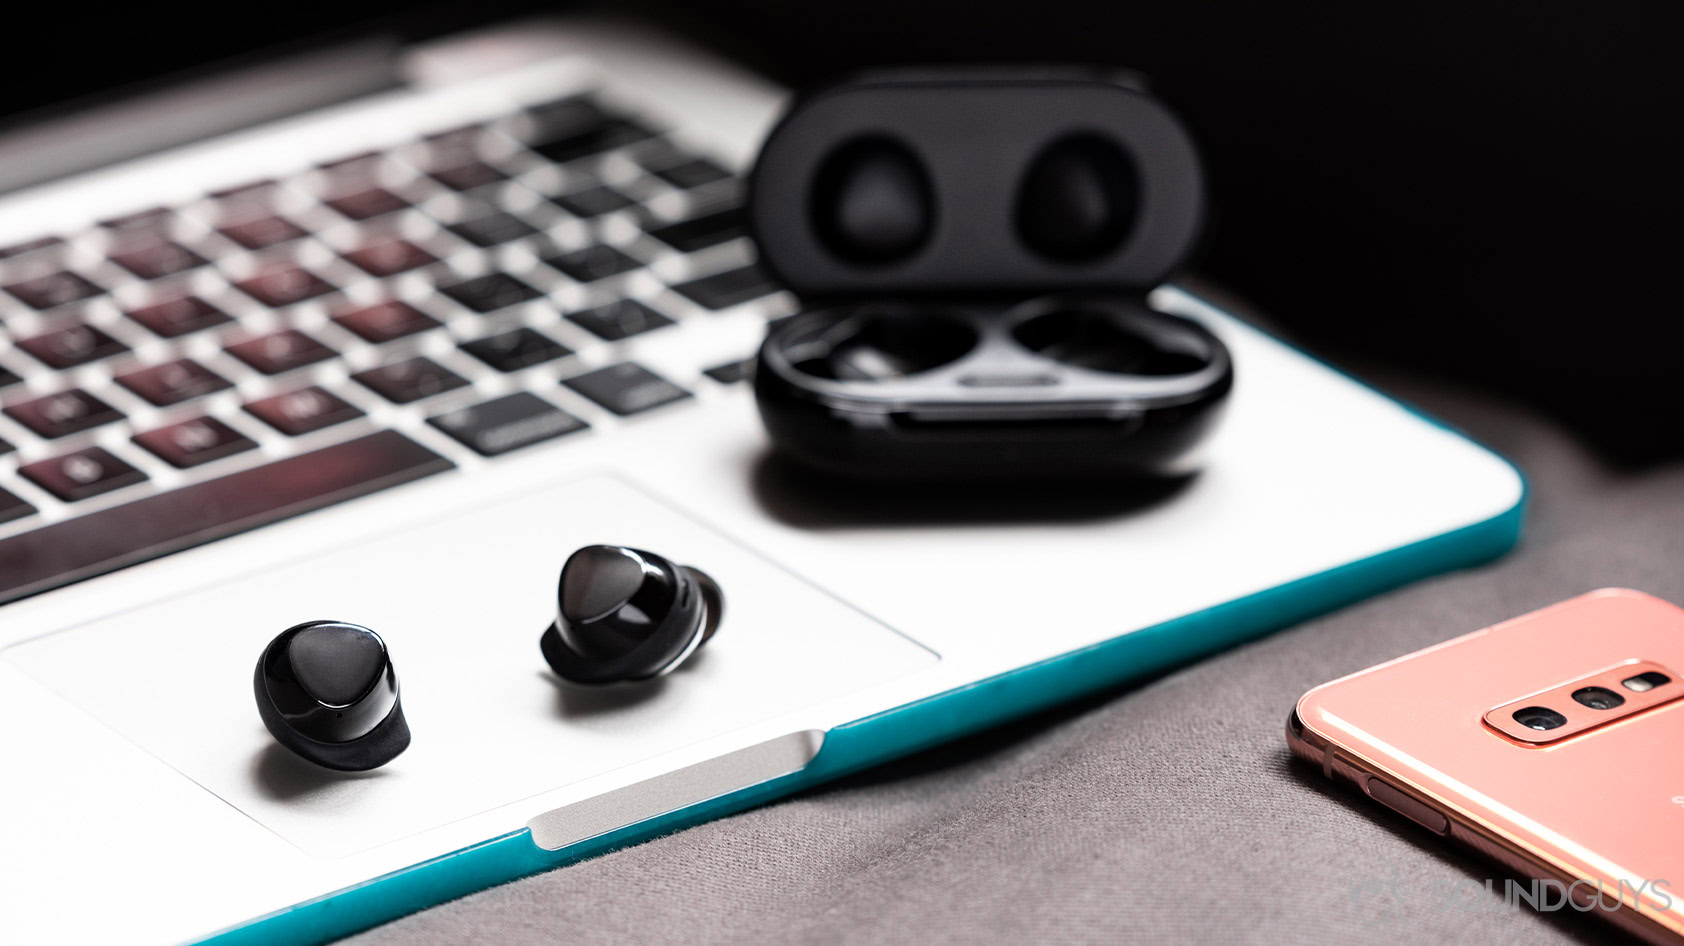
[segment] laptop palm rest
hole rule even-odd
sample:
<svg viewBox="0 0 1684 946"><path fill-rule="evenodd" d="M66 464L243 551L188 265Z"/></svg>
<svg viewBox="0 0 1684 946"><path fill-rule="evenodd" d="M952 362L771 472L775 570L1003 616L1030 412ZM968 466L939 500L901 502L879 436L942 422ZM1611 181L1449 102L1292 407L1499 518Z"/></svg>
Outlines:
<svg viewBox="0 0 1684 946"><path fill-rule="evenodd" d="M511 829L531 820L536 842L554 847L801 768L819 748L822 732L780 721L800 719L800 711L936 664L936 654L625 481L601 475L563 483L384 536L339 545L311 558L98 620L10 648L1 656L234 807L312 855L345 856L503 806L511 806ZM726 589L725 623L707 649L674 673L643 684L588 689L562 683L547 670L537 640L553 617L557 571L570 550L593 542L655 549L675 561L705 567ZM294 623L329 617L378 629L391 648L414 744L385 768L354 776L326 771L293 756L268 737L253 706L251 668L270 637ZM372 561L409 578L399 587L370 587L365 577ZM533 797L578 784L576 797L544 816Z"/></svg>

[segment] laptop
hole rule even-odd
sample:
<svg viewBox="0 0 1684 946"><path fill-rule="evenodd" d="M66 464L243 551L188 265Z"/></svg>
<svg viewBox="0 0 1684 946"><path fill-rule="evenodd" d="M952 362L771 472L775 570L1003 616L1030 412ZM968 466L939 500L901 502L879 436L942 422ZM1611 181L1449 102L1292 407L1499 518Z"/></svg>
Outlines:
<svg viewBox="0 0 1684 946"><path fill-rule="evenodd" d="M1498 556L1517 539L1526 485L1506 461L1179 286L1159 288L1153 302L1209 326L1233 351L1237 386L1201 475L1173 485L995 492L859 489L810 478L771 454L744 375L768 324L799 305L760 270L739 214L743 175L787 90L644 24L559 17L478 26L411 45L325 45L134 101L17 125L0 144L10 191L0 197L0 738L0 929L13 942L321 942L478 889L751 806L869 765L1190 660L1401 583ZM716 638L683 668L643 687L576 688L550 674L538 649L566 555L593 542L645 548L713 575L729 602ZM252 700L253 664L281 629L325 618L372 626L390 646L414 743L392 763L368 773L334 773L292 756L267 734Z"/></svg>

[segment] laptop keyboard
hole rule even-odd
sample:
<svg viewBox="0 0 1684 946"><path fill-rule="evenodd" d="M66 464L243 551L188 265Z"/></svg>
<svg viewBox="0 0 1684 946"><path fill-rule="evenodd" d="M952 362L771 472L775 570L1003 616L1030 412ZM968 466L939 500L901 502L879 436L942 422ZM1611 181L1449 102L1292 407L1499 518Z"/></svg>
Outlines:
<svg viewBox="0 0 1684 946"><path fill-rule="evenodd" d="M467 457L496 458L560 437L589 441L600 424L695 403L691 386L741 384L751 351L723 364L696 364L669 379L626 348L649 333L695 331L684 325L776 292L744 245L739 182L725 166L681 146L653 124L581 94L380 151L345 156L292 176L217 191L196 202L116 216L83 233L46 236L0 249L0 362L0 575L0 601L18 598L456 467ZM442 436L423 444L392 421L406 412Z"/></svg>

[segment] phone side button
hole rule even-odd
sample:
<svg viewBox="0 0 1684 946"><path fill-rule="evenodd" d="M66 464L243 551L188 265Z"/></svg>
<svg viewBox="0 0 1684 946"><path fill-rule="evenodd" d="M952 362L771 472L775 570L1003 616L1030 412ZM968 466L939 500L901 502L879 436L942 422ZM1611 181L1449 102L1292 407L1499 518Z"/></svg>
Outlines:
<svg viewBox="0 0 1684 946"><path fill-rule="evenodd" d="M1366 785L1368 794L1377 801L1437 834L1444 835L1449 832L1449 820L1443 813L1396 788L1377 777L1370 777Z"/></svg>

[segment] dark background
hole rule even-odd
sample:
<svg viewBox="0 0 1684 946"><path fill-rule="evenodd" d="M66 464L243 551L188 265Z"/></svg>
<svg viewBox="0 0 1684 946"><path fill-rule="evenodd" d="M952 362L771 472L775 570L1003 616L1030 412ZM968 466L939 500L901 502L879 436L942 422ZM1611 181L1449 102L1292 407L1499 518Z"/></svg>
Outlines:
<svg viewBox="0 0 1684 946"><path fill-rule="evenodd" d="M1207 156L1218 211L1195 269L1258 305L1299 341L1334 359L1382 360L1497 391L1554 413L1612 458L1635 463L1684 453L1684 399L1678 387L1684 308L1674 275L1681 249L1684 88L1672 4L1545 2L1442 5L1185 3L931 2L786 3L773 0L642 1L629 6L798 88L876 65L928 62L1084 62L1137 68L1193 128ZM544 5L516 0L426 4L357 0L258 9L227 4L135 5L93 12L35 7L10 35L54 56L10 56L0 68L0 114L106 90L114 83L248 55L252 49L299 41L328 27L350 33L376 21L419 36Z"/></svg>

